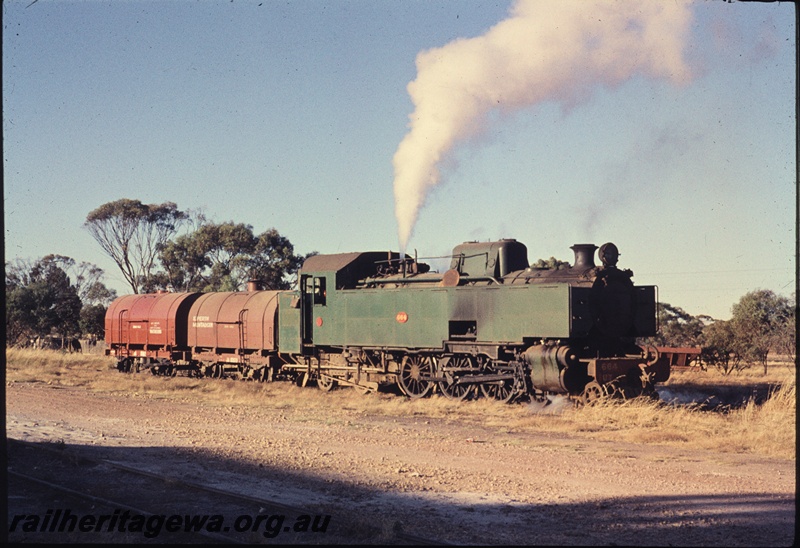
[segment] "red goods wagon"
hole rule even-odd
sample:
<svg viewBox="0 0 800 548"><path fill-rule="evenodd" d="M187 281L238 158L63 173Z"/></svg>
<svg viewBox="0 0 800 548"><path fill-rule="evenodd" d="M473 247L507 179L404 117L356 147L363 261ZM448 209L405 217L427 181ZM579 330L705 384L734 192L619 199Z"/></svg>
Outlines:
<svg viewBox="0 0 800 548"><path fill-rule="evenodd" d="M247 365L267 365L277 354L276 338L278 297L280 291L252 291L242 292L207 293L202 295L192 306L189 314L187 343L193 352L193 356L207 365L224 363ZM220 375L224 370L214 371L214 376Z"/></svg>
<svg viewBox="0 0 800 548"><path fill-rule="evenodd" d="M129 368L135 361L137 365L163 359L174 361L189 359L187 340L187 319L191 305L202 295L199 293L159 293L122 296L109 305L105 319L105 337L107 345L107 354L118 358L123 368Z"/></svg>

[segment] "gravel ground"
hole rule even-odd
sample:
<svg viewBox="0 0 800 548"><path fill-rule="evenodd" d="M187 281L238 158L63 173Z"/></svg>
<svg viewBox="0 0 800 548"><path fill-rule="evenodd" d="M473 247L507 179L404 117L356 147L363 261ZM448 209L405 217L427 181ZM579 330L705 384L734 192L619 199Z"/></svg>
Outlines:
<svg viewBox="0 0 800 548"><path fill-rule="evenodd" d="M35 442L60 441L99 457L205 484L316 510L361 521L373 531L397 530L455 544L787 546L795 543L795 462L752 455L589 440L578 436L531 432L503 432L464 423L419 417L368 416L346 408L331 409L324 414L295 409L267 409L250 406L210 404L197 395L190 400L159 399L143 394L112 395L32 383L8 383L6 390L7 437ZM14 493L9 492L9 516L14 515ZM392 537L387 534L372 539L380 542ZM49 502L42 501L42 515Z"/></svg>

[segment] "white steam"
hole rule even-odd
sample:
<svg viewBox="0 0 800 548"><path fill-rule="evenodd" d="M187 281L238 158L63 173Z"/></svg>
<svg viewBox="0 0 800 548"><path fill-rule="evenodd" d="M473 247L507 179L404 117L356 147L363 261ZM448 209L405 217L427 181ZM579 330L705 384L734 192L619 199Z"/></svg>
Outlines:
<svg viewBox="0 0 800 548"><path fill-rule="evenodd" d="M688 81L690 73L683 59L684 40L689 30L691 14L687 1L658 2L610 0L562 0L556 1L518 0L511 9L510 17L497 24L481 37L458 39L444 46L419 53L416 60L418 75L407 87L416 109L410 117L409 132L400 144L393 158L395 203L400 249L405 250L429 190L440 182L439 166L458 142L484 134L491 111L510 112L545 101L555 101L567 109L588 98L594 89L602 85L613 87L638 74L680 83Z"/></svg>

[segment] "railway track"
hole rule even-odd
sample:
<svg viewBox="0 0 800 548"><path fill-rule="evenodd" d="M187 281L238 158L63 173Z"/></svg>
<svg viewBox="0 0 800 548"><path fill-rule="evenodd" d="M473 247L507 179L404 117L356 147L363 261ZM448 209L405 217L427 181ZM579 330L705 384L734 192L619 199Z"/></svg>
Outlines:
<svg viewBox="0 0 800 548"><path fill-rule="evenodd" d="M9 540L17 542L106 542L258 544L269 543L292 544L347 544L371 542L406 545L444 545L444 542L407 533L398 525L388 531L362 523L352 516L327 513L321 508L300 508L266 498L254 497L228 490L183 480L108 460L91 458L61 444L42 444L8 439L9 506L8 510Z"/></svg>

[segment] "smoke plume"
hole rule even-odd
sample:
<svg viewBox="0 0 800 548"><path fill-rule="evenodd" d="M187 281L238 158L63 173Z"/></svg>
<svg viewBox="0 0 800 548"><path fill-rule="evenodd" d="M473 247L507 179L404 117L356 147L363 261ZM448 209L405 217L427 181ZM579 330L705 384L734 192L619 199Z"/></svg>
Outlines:
<svg viewBox="0 0 800 548"><path fill-rule="evenodd" d="M417 78L408 84L408 92L416 108L410 116L409 132L401 142L393 158L395 205L400 249L405 250L429 191L440 183L439 165L459 142L484 135L491 112L508 113L546 101L558 102L566 110L587 99L598 86L614 87L639 74L680 84L686 82L690 75L683 58L684 39L689 30L691 15L687 1L660 2L605 0L591 2L584 0L560 1L518 0L511 9L510 16L476 38L458 39L442 47L419 52L416 60Z"/></svg>

